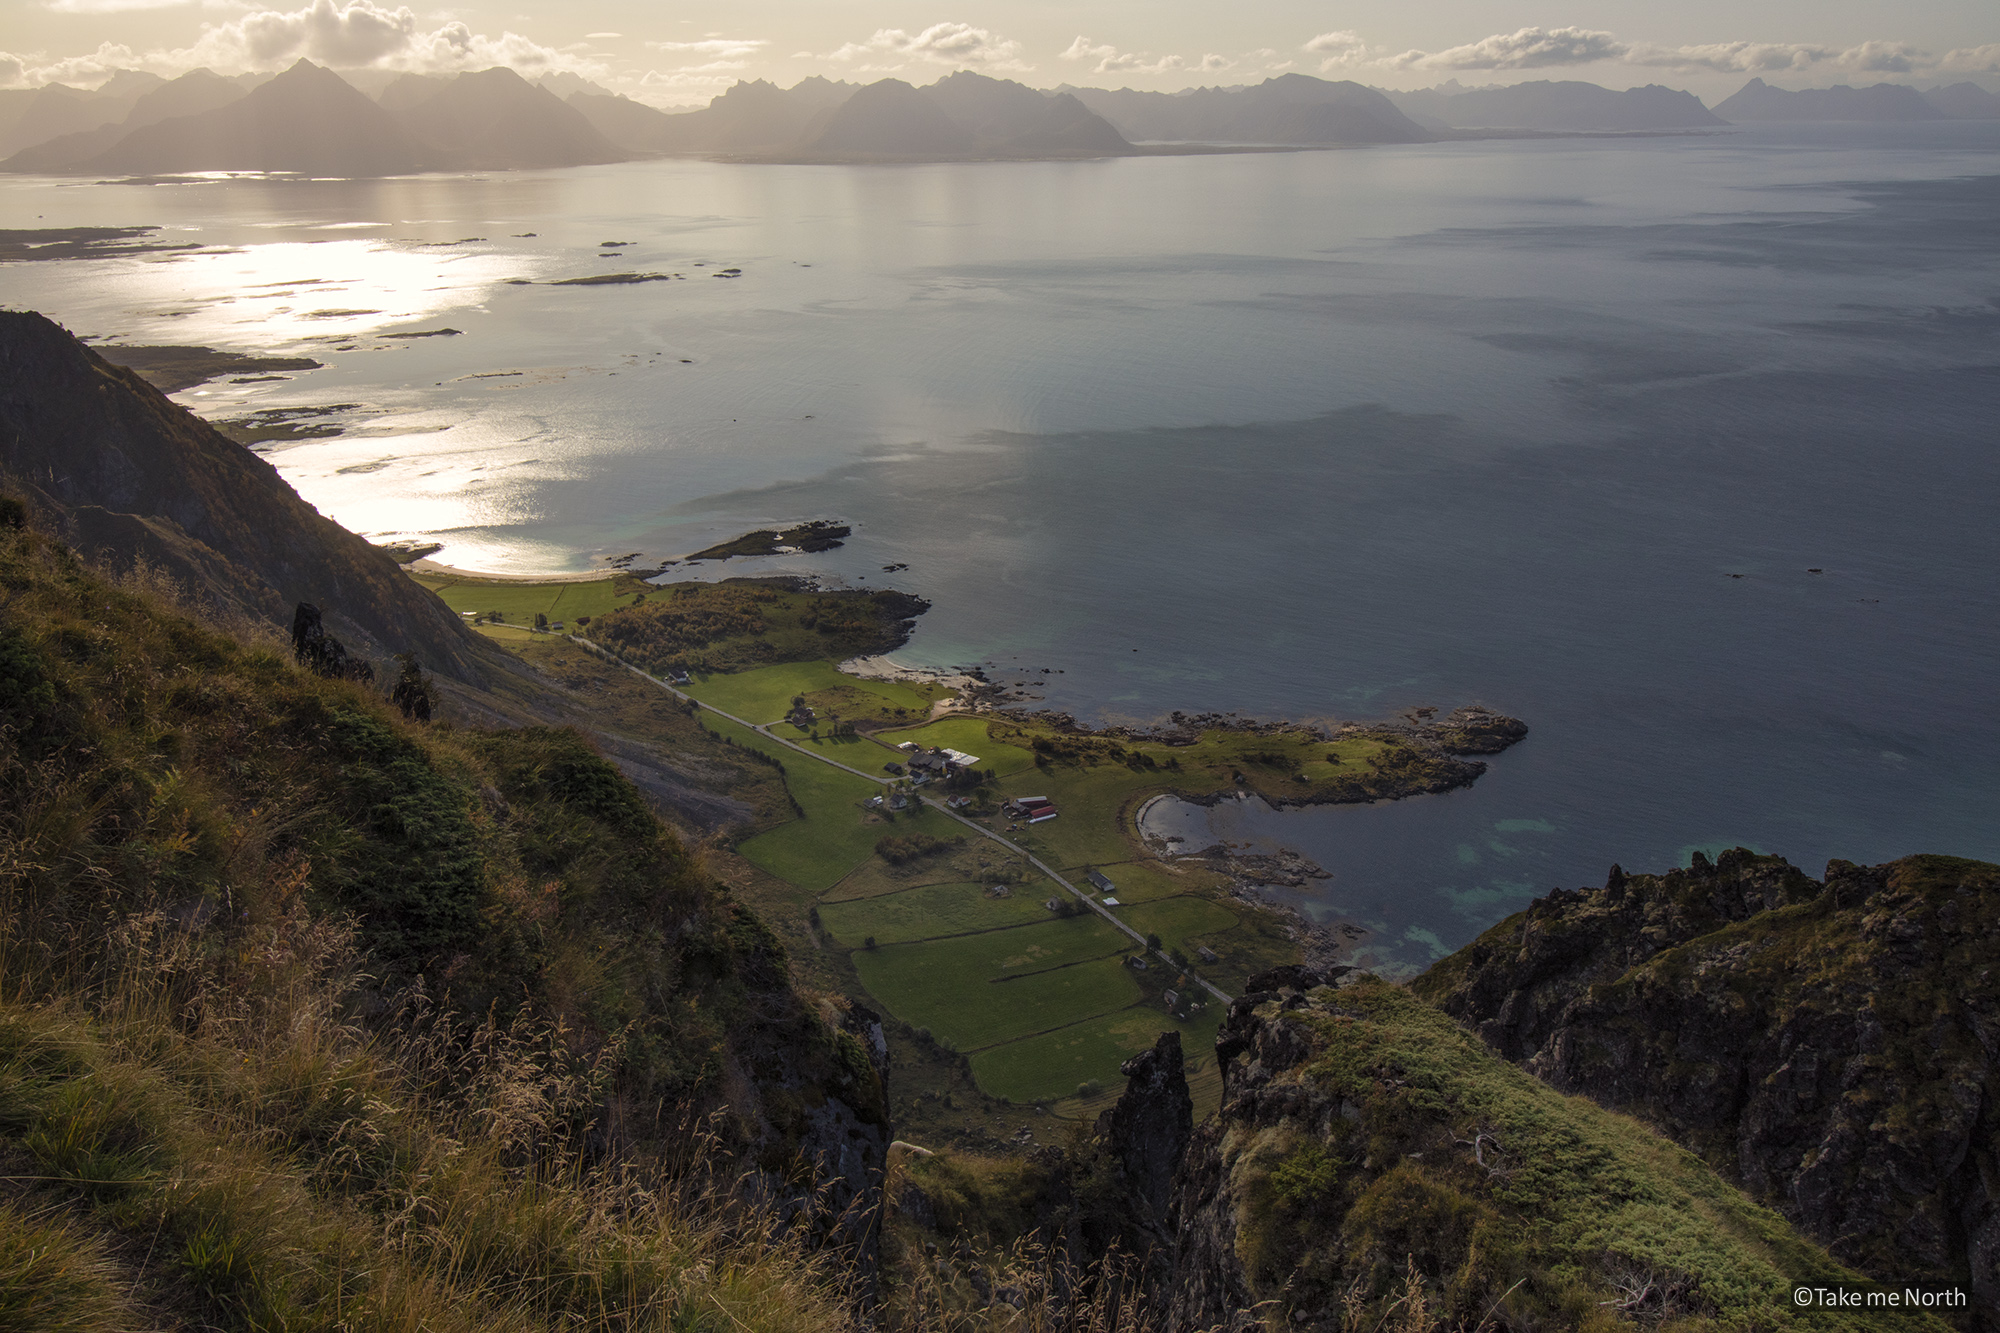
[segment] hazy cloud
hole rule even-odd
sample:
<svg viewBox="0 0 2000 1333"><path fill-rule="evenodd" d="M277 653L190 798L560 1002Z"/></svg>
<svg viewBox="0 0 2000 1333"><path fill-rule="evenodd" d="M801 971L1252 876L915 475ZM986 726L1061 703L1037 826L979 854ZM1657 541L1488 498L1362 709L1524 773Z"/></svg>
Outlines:
<svg viewBox="0 0 2000 1333"><path fill-rule="evenodd" d="M1977 47L1956 49L1949 52L1939 61L1937 66L1940 71L1954 73L1976 73L1991 74L2000 73L2000 44L1986 44Z"/></svg>
<svg viewBox="0 0 2000 1333"><path fill-rule="evenodd" d="M1164 56L1156 60L1147 55L1119 51L1114 45L1092 43L1087 37L1079 35L1061 55L1062 59L1074 61L1090 60L1095 62L1090 72L1097 74L1116 73L1161 73L1187 68L1187 60L1177 55Z"/></svg>
<svg viewBox="0 0 2000 1333"><path fill-rule="evenodd" d="M260 11L208 33L239 44L253 64L271 64L302 56L320 63L351 67L370 65L387 56L406 52L420 42L416 14L405 5L394 10L381 9L369 0L351 0L344 8L329 0L316 0L306 8L292 12ZM455 45L460 35L471 38L463 24L450 24L430 37Z"/></svg>
<svg viewBox="0 0 2000 1333"><path fill-rule="evenodd" d="M49 0L45 7L53 12L75 14L92 14L113 13L176 7L197 3L199 0Z"/></svg>
<svg viewBox="0 0 2000 1333"><path fill-rule="evenodd" d="M1020 43L994 34L989 30L958 22L940 22L914 34L901 29L878 29L866 42L844 44L827 57L843 61L886 56L925 60L941 64L994 66L1017 69L1030 67L1019 64Z"/></svg>
<svg viewBox="0 0 2000 1333"><path fill-rule="evenodd" d="M53 82L94 87L119 69L140 68L150 63L123 45L106 42L89 54L55 59L48 58L44 53L0 53L0 86L38 86Z"/></svg>
<svg viewBox="0 0 2000 1333"><path fill-rule="evenodd" d="M1663 48L1640 44L1627 49L1625 64L1746 74L1826 69L1864 74L1907 74L1946 68L1955 51L1942 62L1908 43L1871 40L1846 48L1800 43L1767 43L1735 42ZM2000 53L2000 47L1985 48Z"/></svg>
<svg viewBox="0 0 2000 1333"><path fill-rule="evenodd" d="M694 41L652 41L645 43L649 48L662 51L685 53L692 57L708 57L712 59L744 59L756 54L769 43L763 39L739 39L718 37Z"/></svg>
<svg viewBox="0 0 2000 1333"><path fill-rule="evenodd" d="M1359 35L1351 31L1340 30L1319 34L1305 42L1302 49L1321 56L1320 69L1324 71L1366 63L1373 57L1370 49Z"/></svg>
<svg viewBox="0 0 2000 1333"><path fill-rule="evenodd" d="M1479 41L1435 52L1408 51L1380 62L1400 68L1459 70L1531 69L1579 65L1620 58L1630 48L1609 32L1572 27L1553 29L1527 27L1510 34L1494 34Z"/></svg>

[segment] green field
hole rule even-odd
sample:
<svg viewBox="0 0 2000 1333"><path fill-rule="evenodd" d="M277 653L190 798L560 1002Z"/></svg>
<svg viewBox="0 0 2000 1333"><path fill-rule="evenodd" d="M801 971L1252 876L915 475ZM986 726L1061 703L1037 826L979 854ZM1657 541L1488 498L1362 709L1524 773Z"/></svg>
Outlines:
<svg viewBox="0 0 2000 1333"><path fill-rule="evenodd" d="M1058 890L1045 880L1032 885L1014 886L1009 898L987 898L982 884L964 883L930 885L872 897L819 904L821 925L845 946L860 947L871 936L882 944L924 940L1052 920L1043 902Z"/></svg>
<svg viewBox="0 0 2000 1333"><path fill-rule="evenodd" d="M1166 949L1182 948L1191 956L1195 948L1186 942L1192 937L1201 938L1214 936L1233 929L1240 923L1235 913L1207 898L1191 896L1180 896L1111 909L1118 918L1142 933L1158 933Z"/></svg>
<svg viewBox="0 0 2000 1333"><path fill-rule="evenodd" d="M636 589L620 595L613 591L622 582L629 588L632 582L612 577L579 582L534 584L484 581L420 573L411 575L415 581L432 590L456 612L500 612L506 624L531 626L536 613L544 614L551 622L564 621L573 629L575 616L597 617L633 601L641 593Z"/></svg>
<svg viewBox="0 0 2000 1333"><path fill-rule="evenodd" d="M988 935L896 945L856 951L852 956L865 987L903 1021L928 1027L938 1039L961 1051L971 1051L1129 1007L1141 999L1141 990L1131 973L1114 955L1022 975L1001 975L976 965L964 944L991 939ZM1093 925L1115 939L1123 939L1102 923L1077 920L1064 925ZM1020 927L1018 933L1043 927Z"/></svg>
<svg viewBox="0 0 2000 1333"><path fill-rule="evenodd" d="M759 724L775 722L790 713L793 698L821 691L857 690L884 700L892 707L903 707L919 718L928 713L932 697L919 688L897 682L858 679L839 672L830 661L787 663L701 677L685 691L704 703Z"/></svg>
<svg viewBox="0 0 2000 1333"><path fill-rule="evenodd" d="M993 1094L1021 1103L1074 1097L1081 1084L1091 1081L1117 1086L1119 1065L1126 1059L1152 1047L1161 1031L1179 1030L1191 1077L1199 1071L1203 1060L1212 1065L1214 1037L1222 1015L1221 1006L1212 1003L1190 1020L1179 1020L1154 1004L1141 1003L1061 1028L982 1050L970 1058L978 1084Z"/></svg>
<svg viewBox="0 0 2000 1333"><path fill-rule="evenodd" d="M1035 754L1029 749L993 739L989 733L989 724L983 717L947 716L927 725L880 733L882 739L892 745L910 741L926 747L944 747L972 754L980 759L979 768L995 770L998 776L1003 777L1034 768Z"/></svg>
<svg viewBox="0 0 2000 1333"><path fill-rule="evenodd" d="M740 747L771 755L784 765L786 786L805 815L744 841L736 850L753 864L811 893L820 894L874 854L875 843L887 834L919 832L946 839L970 832L935 810L901 816L892 824L870 821L861 803L884 790L879 784L815 761L761 735L710 713L701 718L703 725L719 735L733 737Z"/></svg>

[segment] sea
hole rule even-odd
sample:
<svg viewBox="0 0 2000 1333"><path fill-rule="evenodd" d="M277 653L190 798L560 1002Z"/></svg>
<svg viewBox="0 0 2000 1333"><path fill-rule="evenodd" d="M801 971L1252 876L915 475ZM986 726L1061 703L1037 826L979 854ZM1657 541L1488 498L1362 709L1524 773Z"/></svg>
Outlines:
<svg viewBox="0 0 2000 1333"><path fill-rule="evenodd" d="M1316 918L1365 927L1363 960L1395 975L1418 969L1539 895L1741 844L1807 868L1931 852L2000 860L2000 123L1774 126L1687 137L1557 138L1079 162L787 167L670 160L568 170L357 181L215 176L141 183L0 178L6 227L148 226L184 250L0 268L0 298L103 342L192 344L324 361L307 374L228 376L178 396L201 415L341 430L258 446L310 503L372 538L441 541L440 562L499 573L591 570L620 555L651 565L758 526L830 517L856 529L836 552L668 569L667 578L783 572L920 593L934 604L897 660L913 666L974 667L1086 722L1149 723L1173 711L1361 721L1476 702L1526 720L1532 732L1468 789L1400 802L1276 811L1255 800L1165 811L1190 840L1297 849L1329 874L1281 897ZM658 281L555 285L620 272Z"/></svg>

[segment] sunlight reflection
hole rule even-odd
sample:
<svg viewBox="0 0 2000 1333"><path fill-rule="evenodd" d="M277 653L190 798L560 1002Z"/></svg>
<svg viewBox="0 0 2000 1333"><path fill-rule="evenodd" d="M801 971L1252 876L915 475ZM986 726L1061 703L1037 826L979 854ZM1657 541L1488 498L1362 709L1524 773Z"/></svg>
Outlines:
<svg viewBox="0 0 2000 1333"><path fill-rule="evenodd" d="M432 317L444 311L482 302L492 287L532 267L521 255L465 246L355 239L314 242L275 242L232 251L187 254L169 261L130 264L122 276L129 314L140 321L134 336L238 345L253 341L260 347L352 337ZM228 308L238 303L257 303L242 312Z"/></svg>

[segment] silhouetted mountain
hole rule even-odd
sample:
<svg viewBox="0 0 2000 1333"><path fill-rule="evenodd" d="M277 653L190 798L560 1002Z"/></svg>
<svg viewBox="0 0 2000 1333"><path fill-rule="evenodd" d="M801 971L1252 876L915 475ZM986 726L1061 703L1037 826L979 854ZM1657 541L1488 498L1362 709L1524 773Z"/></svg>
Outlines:
<svg viewBox="0 0 2000 1333"><path fill-rule="evenodd" d="M1038 115L1020 132L997 145L1009 154L1027 157L1092 156L1131 153L1132 145L1110 122L1091 110L1072 94L1062 93L1044 101Z"/></svg>
<svg viewBox="0 0 2000 1333"><path fill-rule="evenodd" d="M831 113L805 146L805 154L814 158L951 156L971 153L977 147L974 135L945 112L938 102L901 79L885 79L861 88Z"/></svg>
<svg viewBox="0 0 2000 1333"><path fill-rule="evenodd" d="M624 99L578 98L576 103L610 139L623 145L662 153L739 152L790 148L802 143L816 119L848 100L856 86L813 76L786 90L762 80L737 82L698 111L675 113L654 112Z"/></svg>
<svg viewBox="0 0 2000 1333"><path fill-rule="evenodd" d="M1461 128L1508 128L1562 131L1646 131L1718 126L1725 123L1690 93L1653 84L1617 92L1588 82L1539 80L1503 87L1462 89L1455 81L1435 88L1385 94L1404 113L1425 116L1447 126Z"/></svg>
<svg viewBox="0 0 2000 1333"><path fill-rule="evenodd" d="M59 84L51 84L35 90L16 90L0 93L0 155L10 155L22 149L60 137L120 122L129 111L140 93L125 97L103 95Z"/></svg>
<svg viewBox="0 0 2000 1333"><path fill-rule="evenodd" d="M1980 86L1969 82L1962 82L1951 85L1927 90L1923 93L1924 99L1944 116L1954 119L2000 119L2000 97Z"/></svg>
<svg viewBox="0 0 2000 1333"><path fill-rule="evenodd" d="M60 173L70 171L114 146L135 129L181 116L198 114L227 105L245 96L245 90L236 80L224 78L202 67L139 96L122 122L62 136L23 150L5 163L7 171Z"/></svg>
<svg viewBox="0 0 2000 1333"><path fill-rule="evenodd" d="M1005 140L1030 131L1044 119L1051 101L1048 95L1015 81L995 79L968 71L960 71L941 79L922 91L954 121L983 140Z"/></svg>
<svg viewBox="0 0 2000 1333"><path fill-rule="evenodd" d="M1064 88L1130 140L1303 146L1360 143L1429 142L1436 136L1411 120L1381 93L1350 81L1327 81L1300 74L1286 74L1251 87L1194 89L1174 94L1120 90Z"/></svg>
<svg viewBox="0 0 2000 1333"><path fill-rule="evenodd" d="M629 155L600 134L578 110L504 66L458 76L424 98L394 112L407 134L426 150L422 156L435 165L466 169L548 168L622 161ZM384 105L405 84L401 81L384 92Z"/></svg>
<svg viewBox="0 0 2000 1333"><path fill-rule="evenodd" d="M560 71L544 74L531 81L538 86L544 88L564 101L579 93L596 96L615 96L610 89L568 71Z"/></svg>
<svg viewBox="0 0 2000 1333"><path fill-rule="evenodd" d="M564 98L566 104L580 113L599 134L618 147L629 152L648 153L664 151L664 143L673 136L666 122L679 118L621 95L575 92Z"/></svg>
<svg viewBox="0 0 2000 1333"><path fill-rule="evenodd" d="M391 112L399 114L411 109L440 92L449 84L450 80L440 76L407 73L401 75L382 88L375 96L376 101Z"/></svg>
<svg viewBox="0 0 2000 1333"><path fill-rule="evenodd" d="M1830 88L1789 91L1768 85L1759 78L1752 78L1741 90L1713 108L1716 114L1731 122L1820 121L1914 121L1942 119L1943 114L1911 86L1885 83L1859 88L1841 85Z"/></svg>
<svg viewBox="0 0 2000 1333"><path fill-rule="evenodd" d="M110 149L78 165L84 171L151 174L214 170L250 170L296 172L325 176L369 176L407 173L422 166L418 152L391 114L330 71L302 59L286 71L225 106L196 115L178 117L131 131Z"/></svg>

